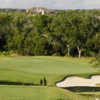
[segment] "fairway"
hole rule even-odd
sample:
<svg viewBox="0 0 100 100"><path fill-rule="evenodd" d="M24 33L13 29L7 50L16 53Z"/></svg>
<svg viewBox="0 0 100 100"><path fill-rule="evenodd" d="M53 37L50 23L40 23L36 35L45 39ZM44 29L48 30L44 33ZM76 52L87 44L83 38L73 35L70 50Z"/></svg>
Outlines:
<svg viewBox="0 0 100 100"><path fill-rule="evenodd" d="M68 58L52 57L2 57L4 58L0 58L0 69L3 70L9 70L9 71L11 70L20 72L20 71L28 73L46 74L59 74L57 75L66 74L75 74L86 73L90 73L94 72L94 70L89 63L80 61L79 62L77 57L77 59L72 58L66 59Z"/></svg>
<svg viewBox="0 0 100 100"><path fill-rule="evenodd" d="M58 57L43 57L45 56L37 57L22 56L18 57L7 57L3 56L5 57L0 57L0 82L5 81L5 83L6 85L0 83L0 100L94 100L94 98L88 97L84 97L71 92L70 91L55 87L56 82L60 81L61 80L65 77L71 75L76 75L86 77L93 74L99 73L97 69L96 71L89 62L91 61L91 58L81 58L83 59L76 58ZM20 86L15 86L10 84L10 86L8 86L7 82L18 82L35 84L40 85L40 80L44 78L45 77L47 81L47 86L24 86L23 84Z"/></svg>
<svg viewBox="0 0 100 100"><path fill-rule="evenodd" d="M94 100L94 98L89 98L78 95L73 93L69 91L54 87L26 87L22 86L24 87L16 86L0 86L0 100Z"/></svg>
<svg viewBox="0 0 100 100"><path fill-rule="evenodd" d="M91 59L82 58L82 59L75 58L59 57L0 57L0 80L10 81L17 82L26 82L30 83L39 84L41 78L42 80L45 76L48 82L48 85L53 85L58 81L62 80L65 76L70 75L84 75L82 76L98 73L98 71L93 68L91 64L89 64L89 62Z"/></svg>

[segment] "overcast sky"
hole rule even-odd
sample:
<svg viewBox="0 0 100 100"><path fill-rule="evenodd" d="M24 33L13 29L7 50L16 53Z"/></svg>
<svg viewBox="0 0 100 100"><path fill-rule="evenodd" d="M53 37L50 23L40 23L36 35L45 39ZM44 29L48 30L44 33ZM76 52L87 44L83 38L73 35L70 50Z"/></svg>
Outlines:
<svg viewBox="0 0 100 100"><path fill-rule="evenodd" d="M25 8L38 7L42 7L56 9L100 9L100 0L0 0L0 8Z"/></svg>

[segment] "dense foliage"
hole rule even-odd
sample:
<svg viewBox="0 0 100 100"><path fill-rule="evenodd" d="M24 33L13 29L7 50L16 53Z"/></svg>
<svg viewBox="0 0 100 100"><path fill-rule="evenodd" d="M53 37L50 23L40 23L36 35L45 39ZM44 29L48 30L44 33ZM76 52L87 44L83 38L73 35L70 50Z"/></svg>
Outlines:
<svg viewBox="0 0 100 100"><path fill-rule="evenodd" d="M58 13L49 15L38 15L32 16L32 15L13 13L15 14L0 14L0 50L1 52L5 51L8 52L12 51L19 54L24 55L49 55L68 56L80 56L78 57L85 56L93 56L99 53L100 45L100 18L98 12L94 11L84 11L77 10L73 11L74 10L71 10L67 11L59 11Z"/></svg>

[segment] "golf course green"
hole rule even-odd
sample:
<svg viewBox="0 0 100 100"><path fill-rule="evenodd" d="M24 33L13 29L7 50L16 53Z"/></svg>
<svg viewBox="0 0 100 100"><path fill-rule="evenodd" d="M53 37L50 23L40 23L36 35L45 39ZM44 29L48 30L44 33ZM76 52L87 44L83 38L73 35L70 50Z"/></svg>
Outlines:
<svg viewBox="0 0 100 100"><path fill-rule="evenodd" d="M48 57L43 56L31 57L27 56L9 57L2 56L1 58L0 56L0 81L11 82L15 82L28 83L40 85L40 80L44 79L45 76L47 82L47 86L24 86L6 85L1 84L0 87L0 100L77 100L77 98L79 98L78 100L84 100L84 97L85 99L86 100L91 100L94 98L85 98L85 97L78 95L66 90L58 88L55 86L56 82L61 81L64 77L72 75L75 75L84 77L88 77L89 75L98 74L99 74L99 70L95 69L92 64L88 63L91 61L91 58L80 58L82 59L76 58L58 57L52 57L46 56Z"/></svg>

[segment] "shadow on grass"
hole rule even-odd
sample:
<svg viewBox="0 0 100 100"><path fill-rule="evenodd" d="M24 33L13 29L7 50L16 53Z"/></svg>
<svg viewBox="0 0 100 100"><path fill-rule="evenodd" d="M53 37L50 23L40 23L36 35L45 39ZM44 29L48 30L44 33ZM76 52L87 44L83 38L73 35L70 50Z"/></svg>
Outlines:
<svg viewBox="0 0 100 100"><path fill-rule="evenodd" d="M84 87L86 86L83 86L79 87L71 87L63 88L69 90L73 92L96 92L100 91L100 87L86 87L88 86Z"/></svg>
<svg viewBox="0 0 100 100"><path fill-rule="evenodd" d="M29 83L17 82L3 81L5 80L2 81L1 79L0 84L1 85L19 85L32 86L39 86L40 84Z"/></svg>

